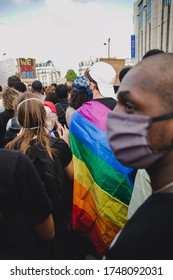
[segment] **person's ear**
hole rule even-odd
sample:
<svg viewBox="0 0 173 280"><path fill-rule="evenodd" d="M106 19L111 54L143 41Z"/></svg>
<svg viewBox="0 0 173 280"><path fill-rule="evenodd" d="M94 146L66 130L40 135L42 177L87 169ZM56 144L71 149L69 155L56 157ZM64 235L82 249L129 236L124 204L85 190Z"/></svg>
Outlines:
<svg viewBox="0 0 173 280"><path fill-rule="evenodd" d="M92 82L91 81L89 87L91 91L95 89L96 89L96 85Z"/></svg>

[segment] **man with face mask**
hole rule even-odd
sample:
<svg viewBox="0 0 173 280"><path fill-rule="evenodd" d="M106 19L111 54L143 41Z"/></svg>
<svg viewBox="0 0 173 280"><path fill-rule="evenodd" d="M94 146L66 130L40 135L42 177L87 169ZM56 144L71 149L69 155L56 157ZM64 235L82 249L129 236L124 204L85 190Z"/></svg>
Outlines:
<svg viewBox="0 0 173 280"><path fill-rule="evenodd" d="M172 239L173 233L173 165L173 66L173 54L162 53L148 58L137 64L134 68L130 70L121 83L118 94L118 103L114 111L109 113L107 121L107 130L109 142L112 150L119 161L127 166L138 169L145 168L150 176L152 190L152 194L138 209L127 223L117 238L112 244L106 256L107 259L167 259L171 258L173 247Z"/></svg>

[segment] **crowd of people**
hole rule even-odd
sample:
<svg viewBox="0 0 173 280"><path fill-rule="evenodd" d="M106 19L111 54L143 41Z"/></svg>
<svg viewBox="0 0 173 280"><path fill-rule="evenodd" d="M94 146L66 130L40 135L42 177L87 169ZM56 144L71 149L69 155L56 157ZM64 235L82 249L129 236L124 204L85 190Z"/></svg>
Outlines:
<svg viewBox="0 0 173 280"><path fill-rule="evenodd" d="M172 176L173 160L173 114L172 110L173 102L173 54L154 49L146 53L141 61L132 67L124 67L119 74L120 86L115 88L116 72L111 65L101 61L96 63L81 76L76 77L74 81L68 81L64 84L52 84L44 87L40 81L36 80L26 86L18 76L10 76L7 81L7 85L0 86L0 238L0 259L40 259L73 260L96 259L171 259L173 225L172 221L173 201L173 180Z"/></svg>

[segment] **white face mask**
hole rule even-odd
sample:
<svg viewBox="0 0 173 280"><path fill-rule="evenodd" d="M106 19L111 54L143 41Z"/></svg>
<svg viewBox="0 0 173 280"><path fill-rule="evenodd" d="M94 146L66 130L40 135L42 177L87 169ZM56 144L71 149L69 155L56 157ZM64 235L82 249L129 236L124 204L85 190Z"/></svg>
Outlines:
<svg viewBox="0 0 173 280"><path fill-rule="evenodd" d="M123 165L137 169L142 168L146 168L150 166L160 158L162 157L173 148L172 144L161 151L154 150L151 146L149 142L149 131L150 127L153 122L161 121L171 119L173 118L173 113L171 113L152 118L147 116L136 115L120 113L111 112L108 113L107 126L107 131L109 143L112 150L116 157Z"/></svg>
<svg viewBox="0 0 173 280"><path fill-rule="evenodd" d="M46 124L49 131L52 130L53 130L54 127L57 120L58 120L57 116L53 113L49 116L50 117L46 119Z"/></svg>

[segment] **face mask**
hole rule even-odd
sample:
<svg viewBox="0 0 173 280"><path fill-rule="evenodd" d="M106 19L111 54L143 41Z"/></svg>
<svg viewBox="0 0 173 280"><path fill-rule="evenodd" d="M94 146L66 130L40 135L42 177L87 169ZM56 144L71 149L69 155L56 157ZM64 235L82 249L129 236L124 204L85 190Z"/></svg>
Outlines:
<svg viewBox="0 0 173 280"><path fill-rule="evenodd" d="M152 148L149 142L149 129L152 123L158 121L167 120L173 118L173 113L166 114L158 117L151 118L147 116L134 115L119 113L112 112L108 113L107 126L107 130L108 138L110 146L116 157L122 164L128 167L137 168L147 168L155 162L173 148L172 144L161 151L158 151Z"/></svg>

